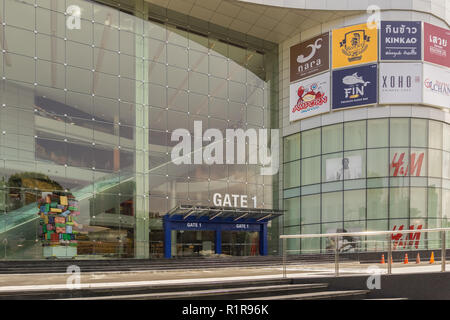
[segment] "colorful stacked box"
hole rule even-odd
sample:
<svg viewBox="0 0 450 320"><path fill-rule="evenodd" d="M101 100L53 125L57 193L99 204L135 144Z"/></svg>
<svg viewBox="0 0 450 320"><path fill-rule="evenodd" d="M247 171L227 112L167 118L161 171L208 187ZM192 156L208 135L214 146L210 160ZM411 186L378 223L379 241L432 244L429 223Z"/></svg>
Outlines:
<svg viewBox="0 0 450 320"><path fill-rule="evenodd" d="M73 218L79 215L78 203L72 195L61 195L53 193L40 200L38 204L40 219L40 226L39 230L44 246L71 246L75 247L78 245L76 238L77 231L73 227L77 225Z"/></svg>

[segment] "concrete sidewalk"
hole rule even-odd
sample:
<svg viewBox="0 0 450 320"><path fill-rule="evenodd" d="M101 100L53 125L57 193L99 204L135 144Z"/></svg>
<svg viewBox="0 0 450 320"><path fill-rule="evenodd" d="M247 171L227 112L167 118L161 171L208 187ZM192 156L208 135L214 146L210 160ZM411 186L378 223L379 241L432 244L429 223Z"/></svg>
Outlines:
<svg viewBox="0 0 450 320"><path fill-rule="evenodd" d="M80 288L109 288L183 284L231 281L258 280L278 279L282 278L283 268L278 267L225 268L198 270L182 270L117 272L85 273L80 274ZM73 274L53 274L14 274L0 275L0 293L5 292L49 290L67 290L67 282ZM314 278L329 277L334 275L334 264L318 264L314 265L289 265L286 270L288 278ZM340 267L340 275L355 275L370 274L375 266L379 269L379 273L387 273L387 265L376 264L342 263ZM417 273L426 272L438 272L442 269L440 264L429 265L424 263L419 265L412 264L406 265L397 263L393 265L393 274ZM450 270L449 265L446 270Z"/></svg>

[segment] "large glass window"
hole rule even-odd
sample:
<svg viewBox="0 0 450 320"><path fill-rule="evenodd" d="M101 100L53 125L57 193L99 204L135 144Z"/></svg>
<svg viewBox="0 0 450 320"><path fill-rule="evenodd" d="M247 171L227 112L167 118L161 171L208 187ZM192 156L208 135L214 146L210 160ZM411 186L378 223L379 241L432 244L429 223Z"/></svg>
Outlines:
<svg viewBox="0 0 450 320"><path fill-rule="evenodd" d="M344 191L344 221L359 220L366 220L366 190L353 190L351 191Z"/></svg>
<svg viewBox="0 0 450 320"><path fill-rule="evenodd" d="M321 128L316 128L318 129L314 129L306 131L302 133L302 158L304 158L319 155L321 154Z"/></svg>
<svg viewBox="0 0 450 320"><path fill-rule="evenodd" d="M300 134L295 134L284 139L284 161L286 162L294 160L300 159Z"/></svg>
<svg viewBox="0 0 450 320"><path fill-rule="evenodd" d="M308 185L313 184L320 183L321 169L321 160L320 162L321 157L320 156L318 157L308 158L302 160L301 173L301 179L302 185Z"/></svg>
<svg viewBox="0 0 450 320"><path fill-rule="evenodd" d="M427 124L428 126L428 121L424 119L411 119L411 146L416 147L427 147L428 143L428 131Z"/></svg>
<svg viewBox="0 0 450 320"><path fill-rule="evenodd" d="M343 150L343 124L338 124L336 125L326 126L322 128L322 153L326 154L327 153L331 153Z"/></svg>
<svg viewBox="0 0 450 320"><path fill-rule="evenodd" d="M450 179L450 152L445 152L444 150L443 155L443 178L448 179Z"/></svg>
<svg viewBox="0 0 450 320"><path fill-rule="evenodd" d="M292 255L296 255L300 254L300 239L287 239L287 254ZM296 226L292 227L286 227L285 230L285 234L288 235L296 235L300 234L300 226Z"/></svg>
<svg viewBox="0 0 450 320"><path fill-rule="evenodd" d="M364 119L364 121L360 121L350 122L344 124L344 149L349 150L364 149L366 146L366 135L367 123Z"/></svg>
<svg viewBox="0 0 450 320"><path fill-rule="evenodd" d="M320 196L321 195L317 194L316 195L304 196L301 199L301 223L304 224L308 224L319 223L320 221L321 203Z"/></svg>
<svg viewBox="0 0 450 320"><path fill-rule="evenodd" d="M308 239L301 239L301 252L304 254L320 253L320 245L321 239L319 238L312 238ZM316 224L312 225L303 225L301 228L301 234L316 234L320 233L321 228L320 224Z"/></svg>
<svg viewBox="0 0 450 320"><path fill-rule="evenodd" d="M401 218L408 218L409 214L409 188L405 188L401 187L402 188L391 188L390 190L389 215L390 219Z"/></svg>
<svg viewBox="0 0 450 320"><path fill-rule="evenodd" d="M388 176L389 164L389 160L388 149L369 149L367 152L367 178L378 177L384 177Z"/></svg>
<svg viewBox="0 0 450 320"><path fill-rule="evenodd" d="M301 188L296 194L301 193L301 223L302 229L322 222L322 232L333 227L348 229L365 229L366 214L368 229L383 230L402 227L409 228L408 222L416 228L420 225L434 228L448 224L448 215L447 193L450 183L450 154L447 150L448 140L446 134L449 126L439 121L414 118L392 118L388 119L375 119L347 122L343 124L343 136L340 136L341 124L322 127L322 140L318 128L302 132ZM380 248L383 237L374 242L367 248ZM429 248L433 247L434 238L429 236ZM426 240L422 238L419 247L424 249ZM327 241L323 241L321 249L326 250ZM340 141L343 137L343 152Z"/></svg>
<svg viewBox="0 0 450 320"><path fill-rule="evenodd" d="M425 188L420 188L414 187L410 189L410 217L411 219L416 218L426 218L427 216L427 189Z"/></svg>
<svg viewBox="0 0 450 320"><path fill-rule="evenodd" d="M391 118L390 121L390 146L393 147L402 147L409 146L409 136L410 138L409 129L410 131L409 124L409 119L397 118Z"/></svg>
<svg viewBox="0 0 450 320"><path fill-rule="evenodd" d="M428 218L433 219L438 219L442 217L442 204L443 206L442 199L442 190L438 188L434 188L430 187L432 188L428 188L428 199L427 203L428 207Z"/></svg>
<svg viewBox="0 0 450 320"><path fill-rule="evenodd" d="M333 192L327 193L322 194L322 222L332 222L343 221L343 197L342 192Z"/></svg>
<svg viewBox="0 0 450 320"><path fill-rule="evenodd" d="M429 158L428 172L428 176L432 177L436 177L439 178L443 176L442 167L443 169L443 162L445 161L442 161L443 157L443 153L441 150L429 149L428 151L429 155L428 160Z"/></svg>
<svg viewBox="0 0 450 320"><path fill-rule="evenodd" d="M300 225L300 198L298 197L296 198L286 199L284 203L285 212L284 217L284 225L287 226L291 226Z"/></svg>
<svg viewBox="0 0 450 320"><path fill-rule="evenodd" d="M372 148L387 147L389 142L389 119L377 119L375 120L368 120L368 148Z"/></svg>
<svg viewBox="0 0 450 320"><path fill-rule="evenodd" d="M445 124L443 129L444 131L443 137L444 135L443 144L443 149L450 152L450 126L449 124Z"/></svg>
<svg viewBox="0 0 450 320"><path fill-rule="evenodd" d="M23 245L7 248L6 258L23 258L42 259L44 250L49 250L50 238L50 234L36 218L37 201L49 194L67 193L78 201L79 213L74 220L80 225L77 256L81 259L100 258L138 258L161 257L164 252L161 216L180 204L210 205L214 193L231 193L257 197L258 208L279 207L272 184L278 177L262 177L259 165L174 165L170 153L179 141L171 141L172 131L186 129L193 135L194 121L201 121L203 131L209 128L224 129L271 128L270 121L278 110L278 99L272 95L272 85L278 75L278 45L236 33L223 36L211 22L193 32L176 26L182 20L187 23L189 17L141 0L125 1L74 1L82 10L81 31L66 28L65 1L28 1L0 0L1 21L7 24L1 27L2 34L0 48L8 51L0 54L0 178L3 182L0 197L0 210L17 219L0 219L1 233L24 223ZM300 134L290 143L286 142L285 157L296 162L288 170L297 172L285 187L300 186ZM77 245L68 233L64 233L64 241ZM142 19L138 17L164 15L155 19ZM299 225L300 205L298 201L296 218ZM244 45L235 38L251 40Z"/></svg>
<svg viewBox="0 0 450 320"><path fill-rule="evenodd" d="M434 121L430 120L429 123L429 148L442 149L443 147L443 123L441 122Z"/></svg>
<svg viewBox="0 0 450 320"><path fill-rule="evenodd" d="M287 188L295 187L300 186L300 161L293 161L295 162L286 163L284 166L285 171L284 172L284 187Z"/></svg>
<svg viewBox="0 0 450 320"><path fill-rule="evenodd" d="M367 237L367 250L371 250L375 251L386 250L386 237L384 236L371 236ZM388 225L388 221L387 219L385 220L368 220L367 223L367 231L384 231L388 230L389 226Z"/></svg>
<svg viewBox="0 0 450 320"><path fill-rule="evenodd" d="M377 189L367 189L367 219L388 219L388 200L389 196L388 189L384 188Z"/></svg>

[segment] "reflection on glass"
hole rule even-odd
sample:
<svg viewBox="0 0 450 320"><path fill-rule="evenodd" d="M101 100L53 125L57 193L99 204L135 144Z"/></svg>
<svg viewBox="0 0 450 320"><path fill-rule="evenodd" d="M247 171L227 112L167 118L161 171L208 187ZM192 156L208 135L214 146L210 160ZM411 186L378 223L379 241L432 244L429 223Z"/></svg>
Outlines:
<svg viewBox="0 0 450 320"><path fill-rule="evenodd" d="M170 151L176 143L170 139L172 130L185 128L192 132L194 121L203 121L203 128L217 128L223 132L228 128L267 127L270 95L266 82L268 61L263 54L171 26L143 20L116 9L88 1L81 0L76 3L83 9L82 32L66 29L64 7L57 1L43 2L37 7L28 2L6 1L3 14L6 19L5 38L9 45L7 54L3 55L1 71L6 80L0 86L0 98L7 106L0 111L0 129L5 132L0 138L0 170L1 184L0 211L7 212L0 236L25 221L26 228L16 233L17 243L10 237L11 245L5 258L42 258L42 247L36 244L38 223L34 205L46 191L64 191L73 193L80 202L80 222L83 226L79 241L78 254L80 258L105 257L162 257L162 222L160 217L181 202L208 205L213 192L256 195L261 207L274 206L272 180L260 177L258 166L174 166L170 161ZM230 239L229 243L248 245L242 254L254 254L258 240L253 237L241 241L238 235L236 240ZM241 254L231 247L230 254Z"/></svg>

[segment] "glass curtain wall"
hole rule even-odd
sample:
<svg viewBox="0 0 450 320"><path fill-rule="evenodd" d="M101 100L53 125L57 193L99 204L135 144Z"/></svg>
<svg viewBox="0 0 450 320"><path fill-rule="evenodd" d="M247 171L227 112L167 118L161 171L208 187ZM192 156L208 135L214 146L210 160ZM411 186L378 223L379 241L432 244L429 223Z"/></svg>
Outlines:
<svg viewBox="0 0 450 320"><path fill-rule="evenodd" d="M162 216L178 204L194 204L211 205L212 193L246 194L250 197L257 196L259 208L272 208L274 204L272 181L277 178L261 176L257 165L195 165L175 166L170 159L171 150L177 142L170 140L174 129L185 128L193 134L194 122L201 121L203 129L216 128L223 131L227 128L271 128L278 118L276 84L278 58L275 45L240 35L243 40L240 46L232 44L218 27L149 4L142 0L100 3L82 0L0 0L0 242L0 259L43 259L43 249L41 241L42 224L39 220L37 203L44 195L69 195L78 201L79 214L76 218L78 258L146 258L162 256ZM79 24L70 25L65 13L71 5L80 8ZM196 28L186 28L188 19Z"/></svg>
<svg viewBox="0 0 450 320"><path fill-rule="evenodd" d="M445 227L449 225L450 167L450 125L439 121L411 118L386 118L349 122L312 129L284 138L284 199L284 230L284 234L372 231L410 229L418 230L428 228ZM334 245L325 239L313 239L289 244L292 253L309 253L326 252ZM438 245L439 234L420 235L417 249L434 248ZM383 248L381 243L374 241L361 248L347 246L343 251L350 251ZM415 249L417 244L399 238L395 245L397 249Z"/></svg>

